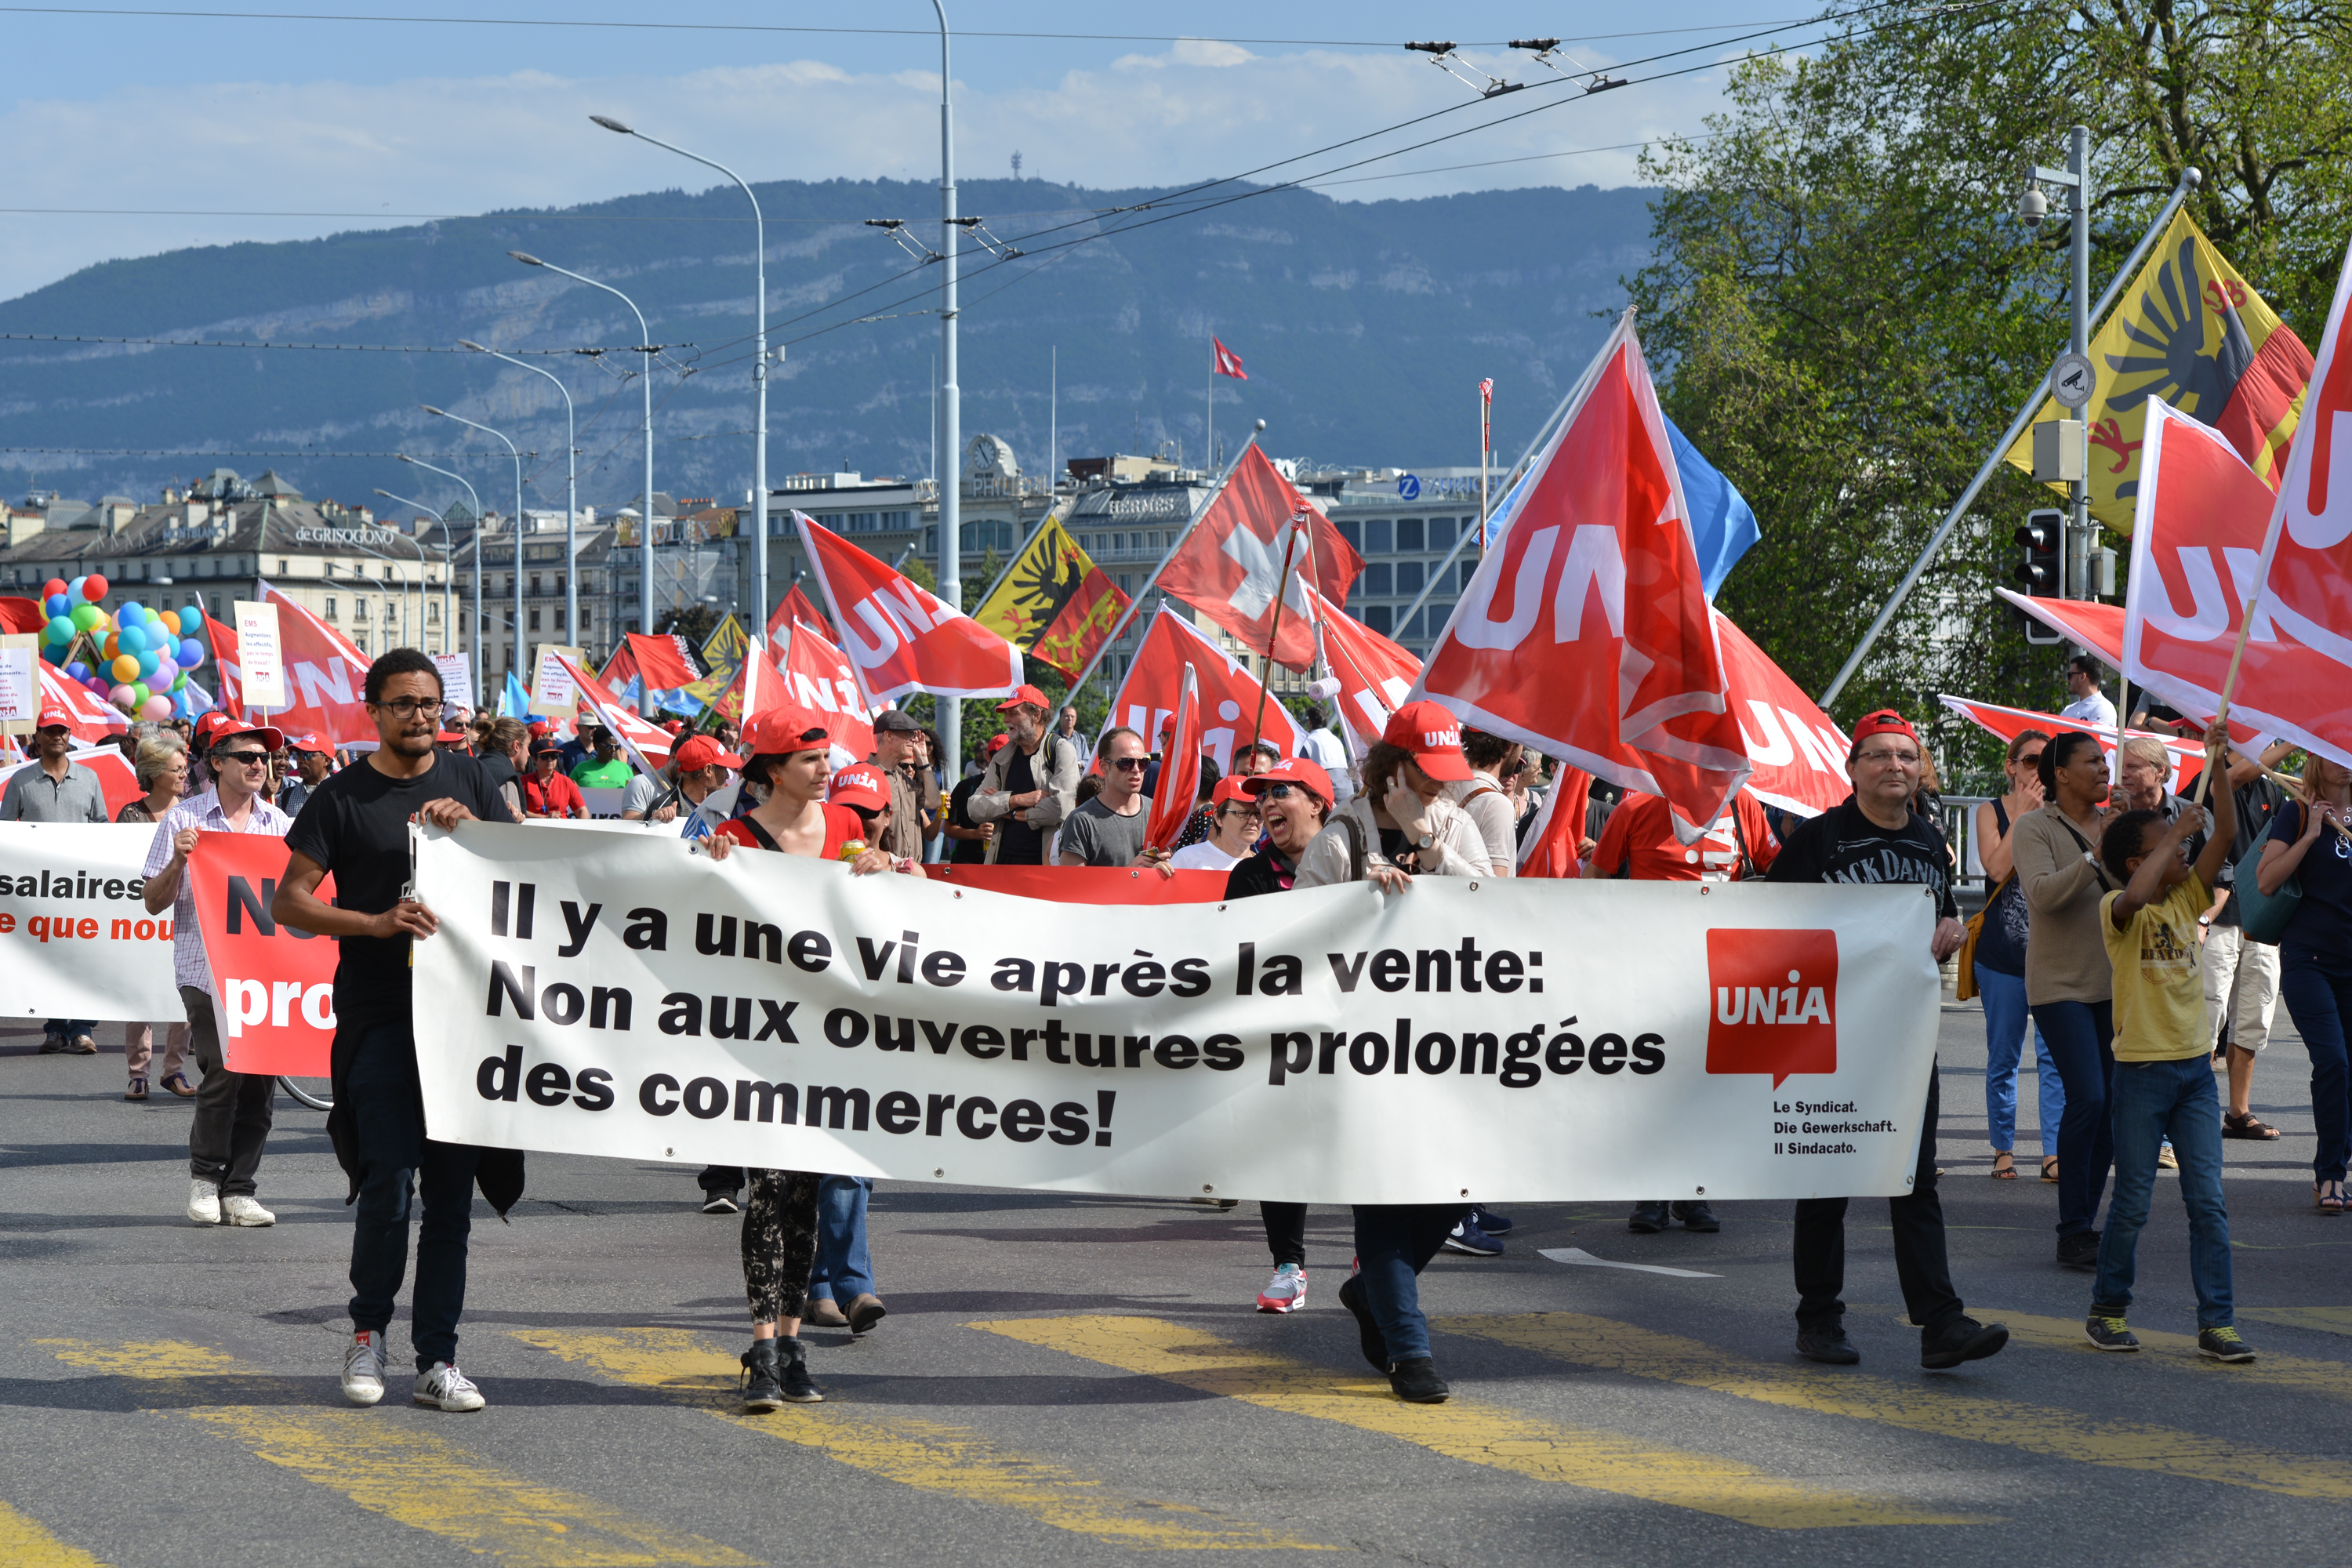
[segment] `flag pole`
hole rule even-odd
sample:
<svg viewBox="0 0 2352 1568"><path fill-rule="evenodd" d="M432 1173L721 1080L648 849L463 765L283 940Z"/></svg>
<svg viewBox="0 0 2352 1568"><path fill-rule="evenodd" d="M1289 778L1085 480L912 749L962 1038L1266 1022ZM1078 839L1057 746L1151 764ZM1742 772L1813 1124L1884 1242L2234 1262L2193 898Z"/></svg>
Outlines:
<svg viewBox="0 0 2352 1568"><path fill-rule="evenodd" d="M1254 721L1250 743L1253 748L1262 737L1263 714L1270 691L1267 677L1275 661L1274 650L1278 645L1279 626L1286 600L1292 563L1299 532L1306 521L1303 514L1295 514L1289 539L1286 542L1283 571L1279 579L1265 664L1260 672L1261 695Z"/></svg>
<svg viewBox="0 0 2352 1568"><path fill-rule="evenodd" d="M1075 706L1079 694L1134 617L1147 595L1185 544L1212 505L1223 492L1235 468L1264 430L1265 422L1258 420L1255 428L1231 462L1223 468L1206 498L1202 500L1158 564L1134 595L1111 631L1064 697L1065 705Z"/></svg>

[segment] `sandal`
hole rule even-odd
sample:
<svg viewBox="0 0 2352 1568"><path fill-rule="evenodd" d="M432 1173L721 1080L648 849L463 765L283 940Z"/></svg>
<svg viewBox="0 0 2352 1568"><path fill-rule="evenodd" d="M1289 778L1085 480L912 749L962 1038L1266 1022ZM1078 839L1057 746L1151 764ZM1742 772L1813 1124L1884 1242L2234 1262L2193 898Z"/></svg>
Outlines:
<svg viewBox="0 0 2352 1568"><path fill-rule="evenodd" d="M2250 1112L2242 1117L2234 1113L2225 1115L2222 1125L2222 1137L2227 1138L2258 1140L2274 1140L2281 1136L2280 1131L2263 1122L2256 1116Z"/></svg>
<svg viewBox="0 0 2352 1568"><path fill-rule="evenodd" d="M160 1086L179 1098L193 1098L195 1092L188 1084L183 1073L173 1072L161 1080Z"/></svg>
<svg viewBox="0 0 2352 1568"><path fill-rule="evenodd" d="M142 1101L147 1100L149 1093L148 1083L145 1076L134 1075L129 1079L124 1099L131 1101Z"/></svg>
<svg viewBox="0 0 2352 1568"><path fill-rule="evenodd" d="M1990 1173L1990 1178L2000 1180L2013 1180L2017 1178L2013 1152L2010 1151L1999 1151L1994 1153L1992 1168Z"/></svg>
<svg viewBox="0 0 2352 1568"><path fill-rule="evenodd" d="M2043 1184L2056 1184L2058 1181L2056 1172L2058 1159L2055 1155L2045 1157L2042 1163L2041 1180Z"/></svg>
<svg viewBox="0 0 2352 1568"><path fill-rule="evenodd" d="M2347 1212L2347 1203L2343 1182L2339 1180L2315 1184L2315 1204L2319 1214L2339 1217Z"/></svg>

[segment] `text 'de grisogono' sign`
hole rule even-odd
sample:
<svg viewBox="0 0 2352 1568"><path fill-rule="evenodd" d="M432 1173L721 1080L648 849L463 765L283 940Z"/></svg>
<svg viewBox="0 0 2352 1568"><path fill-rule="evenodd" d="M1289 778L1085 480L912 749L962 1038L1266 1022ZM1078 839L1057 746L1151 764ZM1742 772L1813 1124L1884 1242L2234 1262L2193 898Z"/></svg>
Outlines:
<svg viewBox="0 0 2352 1568"><path fill-rule="evenodd" d="M1935 910L1922 889L1427 879L1392 896L1359 885L1216 903L1116 909L1013 898L752 850L716 865L677 838L470 825L418 842L417 888L441 926L415 948L416 1039L433 1138L562 1152L1071 1191L1360 1203L1896 1194L1908 1189L1931 1068L1939 991L1928 948Z"/></svg>

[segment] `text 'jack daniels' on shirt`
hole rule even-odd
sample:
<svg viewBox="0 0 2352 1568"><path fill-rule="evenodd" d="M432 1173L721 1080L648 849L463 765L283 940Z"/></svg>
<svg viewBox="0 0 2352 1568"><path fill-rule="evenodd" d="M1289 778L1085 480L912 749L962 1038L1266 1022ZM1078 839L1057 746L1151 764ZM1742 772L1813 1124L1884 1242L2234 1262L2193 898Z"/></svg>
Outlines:
<svg viewBox="0 0 2352 1568"><path fill-rule="evenodd" d="M1872 822L1852 799L1807 821L1790 832L1765 877L1768 881L1863 885L1916 884L1935 889L1939 918L1957 918L1958 907L1951 885L1952 864L1946 838L1933 822L1913 811L1901 828L1885 828Z"/></svg>

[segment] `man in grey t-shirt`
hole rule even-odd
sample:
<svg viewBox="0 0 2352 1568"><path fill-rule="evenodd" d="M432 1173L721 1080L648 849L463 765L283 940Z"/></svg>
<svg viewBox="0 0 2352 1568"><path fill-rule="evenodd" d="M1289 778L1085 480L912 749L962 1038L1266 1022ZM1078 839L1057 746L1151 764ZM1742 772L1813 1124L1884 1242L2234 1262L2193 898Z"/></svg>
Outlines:
<svg viewBox="0 0 2352 1568"><path fill-rule="evenodd" d="M0 820L47 823L106 823L110 819L100 778L90 768L68 761L71 744L71 715L57 705L45 703L37 717L33 749L36 762L13 773L0 796ZM41 1054L96 1054L92 1020L46 1019Z"/></svg>
<svg viewBox="0 0 2352 1568"><path fill-rule="evenodd" d="M1142 857L1152 801L1140 791L1144 772L1150 763L1149 748L1138 731L1120 726L1104 735L1100 748L1104 782L1100 795L1074 809L1061 826L1059 864L1064 867L1122 867L1136 864Z"/></svg>

